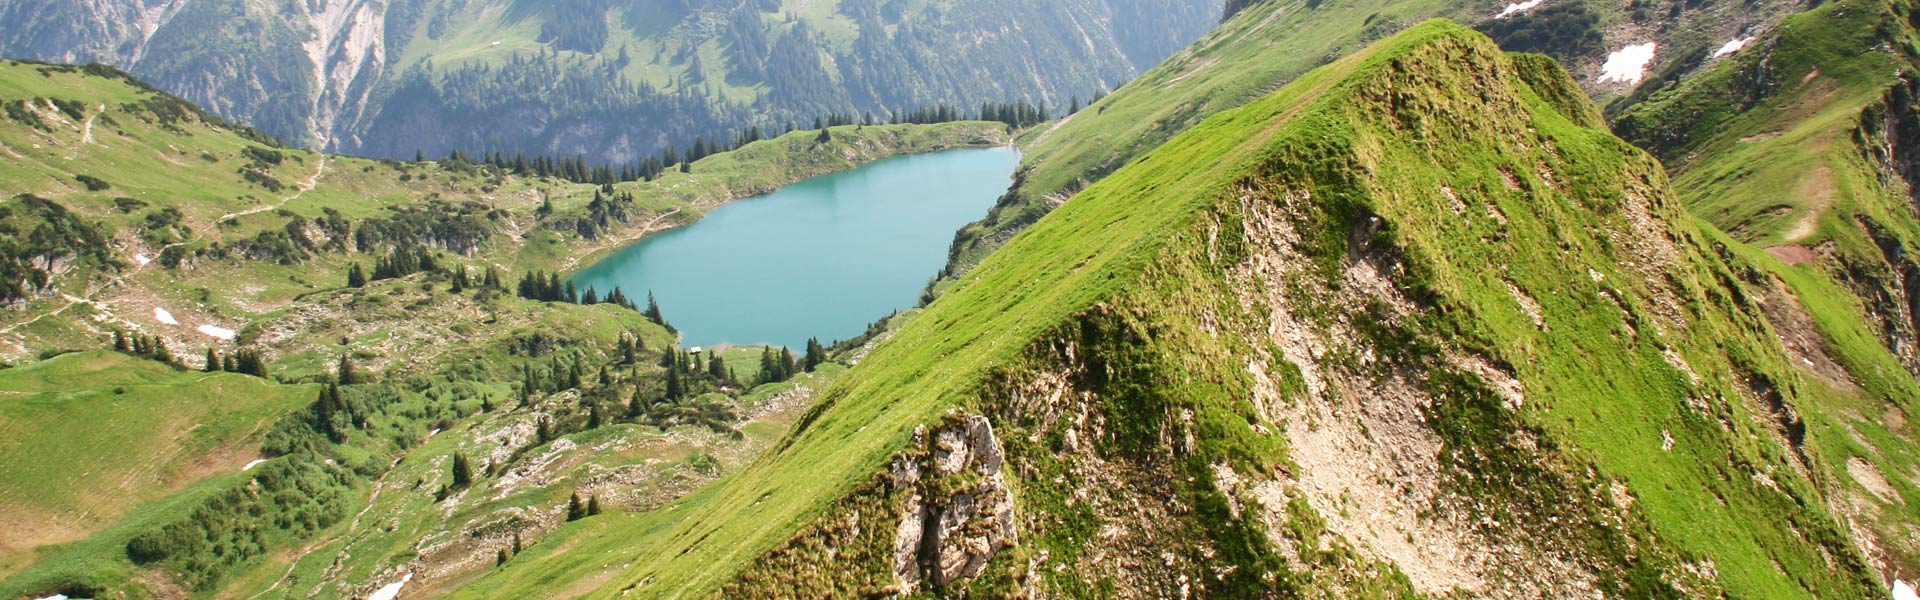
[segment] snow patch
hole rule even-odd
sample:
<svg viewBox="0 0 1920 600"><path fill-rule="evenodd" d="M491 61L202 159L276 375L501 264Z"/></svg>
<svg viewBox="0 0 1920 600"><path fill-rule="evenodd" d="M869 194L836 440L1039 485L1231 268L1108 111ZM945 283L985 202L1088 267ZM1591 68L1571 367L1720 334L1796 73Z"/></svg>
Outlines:
<svg viewBox="0 0 1920 600"><path fill-rule="evenodd" d="M249 471L253 468L267 461L267 459L256 459L246 464L242 469L242 471Z"/></svg>
<svg viewBox="0 0 1920 600"><path fill-rule="evenodd" d="M1522 2L1508 4L1502 11L1495 16L1496 19L1507 17L1511 15L1525 12L1533 9L1542 4L1545 0L1527 0Z"/></svg>
<svg viewBox="0 0 1920 600"><path fill-rule="evenodd" d="M403 576L400 581L386 585L380 588L368 597L368 600L394 600L398 595L404 585L411 580L413 574L409 572Z"/></svg>
<svg viewBox="0 0 1920 600"><path fill-rule="evenodd" d="M212 325L201 325L196 329L201 333L216 338L228 341L235 339L237 333L233 330Z"/></svg>
<svg viewBox="0 0 1920 600"><path fill-rule="evenodd" d="M155 307L153 310L154 318L160 323L168 325L180 325L179 321L170 312L163 308Z"/></svg>
<svg viewBox="0 0 1920 600"><path fill-rule="evenodd" d="M1602 67L1603 72L1597 81L1601 83L1612 82L1620 82L1635 86L1643 79L1647 65L1654 59L1657 49L1655 41L1643 44L1628 46L1610 54Z"/></svg>
<svg viewBox="0 0 1920 600"><path fill-rule="evenodd" d="M1736 38L1731 40L1718 49L1712 54L1712 58L1718 58L1733 54L1755 39L1752 35L1744 38Z"/></svg>
<svg viewBox="0 0 1920 600"><path fill-rule="evenodd" d="M153 260L143 253L135 254L134 261L140 266L145 266Z"/></svg>
<svg viewBox="0 0 1920 600"><path fill-rule="evenodd" d="M1911 585L1904 581L1900 580L1895 580L1892 589L1891 595L1894 600L1920 600L1920 595Z"/></svg>
<svg viewBox="0 0 1920 600"><path fill-rule="evenodd" d="M63 594L54 594L54 595L42 597L35 600L69 600L69 597Z"/></svg>

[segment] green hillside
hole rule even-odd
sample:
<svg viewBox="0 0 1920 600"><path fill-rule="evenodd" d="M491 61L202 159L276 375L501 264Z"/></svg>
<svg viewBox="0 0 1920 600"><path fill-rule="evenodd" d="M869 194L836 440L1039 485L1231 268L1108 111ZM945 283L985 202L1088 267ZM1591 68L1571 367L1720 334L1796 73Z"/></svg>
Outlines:
<svg viewBox="0 0 1920 600"><path fill-rule="evenodd" d="M0 529L22 533L0 544L0 595L242 597L301 588L300 597L365 597L386 571L415 562L434 566L415 586L452 586L485 568L516 539L530 548L560 528L571 493L594 496L611 512L650 511L743 464L784 430L815 384L832 379L832 365L792 382L761 382L757 348L735 348L726 356L742 368L714 376L705 358L679 357L673 332L631 307L530 297L515 285L530 274L559 274L651 233L687 224L726 202L893 155L1009 142L1001 123L853 126L794 132L703 157L650 179L597 185L463 158L433 162L377 161L291 150L107 67L0 62L0 225L1 356L0 419L7 463L0 471ZM477 493L440 497L425 481L448 482L451 453L474 454ZM358 374L329 409L325 383L339 379L343 361ZM233 364L205 371L209 352ZM460 537L486 537L488 544L445 544ZM669 372L680 374L677 392L664 385ZM114 353L116 338L138 341Z"/></svg>
<svg viewBox="0 0 1920 600"><path fill-rule="evenodd" d="M11 524L7 544L0 548L0 573L12 572L34 547L73 540L116 521L141 504L164 497L200 479L237 471L260 456L256 448L275 418L309 401L314 389L308 386L277 386L249 376L174 371L154 362L99 351L65 356L24 367L0 370L0 450L10 459L0 466L0 521Z"/></svg>
<svg viewBox="0 0 1920 600"><path fill-rule="evenodd" d="M1686 216L1657 161L1611 135L1567 75L1545 57L1502 54L1487 38L1447 22L1429 22L1308 73L1279 91L1206 120L1090 187L1010 241L830 387L771 454L668 511L574 532L564 551L529 556L467 586L456 596L765 597L874 595L918 589L936 595L1152 596L1179 589L1203 596L1261 590L1310 597L1449 596L1882 597L1889 573L1912 568L1913 539L1862 540L1849 525L1861 513L1905 520L1914 448L1899 425L1856 418L1874 404L1905 412L1920 396L1909 378L1861 369L1890 359L1878 345L1806 343L1807 307L1770 289L1741 246Z"/></svg>
<svg viewBox="0 0 1920 600"><path fill-rule="evenodd" d="M1668 159L1677 193L1695 214L1728 232L1729 245L1766 273L1761 283L1775 296L1792 294L1809 309L1809 318L1788 338L1800 346L1825 346L1853 377L1839 379L1843 388L1857 385L1862 391L1831 410L1854 442L1835 454L1848 460L1847 478L1873 489L1911 484L1904 465L1912 439L1906 424L1907 398L1920 364L1913 342L1916 330L1913 250L1920 247L1912 193L1916 175L1911 158L1916 119L1909 73L1920 63L1912 3L1853 1L1834 3L1791 18L1715 68L1626 108L1616 127L1628 139ZM1829 500L1883 577L1909 577L1916 538L1907 525L1914 515L1906 506ZM1829 373L1835 366L1816 357L1813 361Z"/></svg>

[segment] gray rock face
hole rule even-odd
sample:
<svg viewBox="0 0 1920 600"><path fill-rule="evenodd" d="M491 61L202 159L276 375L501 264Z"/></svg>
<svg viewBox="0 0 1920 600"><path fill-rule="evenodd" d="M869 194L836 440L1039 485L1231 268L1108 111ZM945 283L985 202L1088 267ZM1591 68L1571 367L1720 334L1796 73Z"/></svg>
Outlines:
<svg viewBox="0 0 1920 600"><path fill-rule="evenodd" d="M924 426L915 431L914 451L896 458L891 468L895 489L905 492L896 533L894 567L904 589L911 590L927 579L939 587L980 575L993 557L1015 541L1014 508L1002 469L1004 455L994 435L991 423L983 416L968 416L964 421L930 433Z"/></svg>

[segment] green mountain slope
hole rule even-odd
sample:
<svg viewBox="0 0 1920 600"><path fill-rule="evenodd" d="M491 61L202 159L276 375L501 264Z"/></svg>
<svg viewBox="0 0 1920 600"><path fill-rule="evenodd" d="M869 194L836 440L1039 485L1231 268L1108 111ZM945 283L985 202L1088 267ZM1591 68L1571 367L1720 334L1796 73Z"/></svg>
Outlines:
<svg viewBox="0 0 1920 600"><path fill-rule="evenodd" d="M1277 92L1210 118L1096 183L1007 243L830 387L768 456L667 511L575 531L560 551L525 556L463 588L456 596L822 597L906 593L1099 597L1269 593L1317 597L1443 596L1882 597L1889 574L1913 569L1912 540L1859 537L1850 516L1906 506L1913 442L1888 429L1864 429L1850 415L1875 402L1907 410L1920 396L1910 380L1856 370L1889 357L1879 346L1804 344L1805 308L1773 294L1736 243L1690 219L1676 200L1658 162L1607 132L1572 80L1546 57L1502 54L1489 39L1457 25L1431 21L1306 74Z"/></svg>
<svg viewBox="0 0 1920 600"><path fill-rule="evenodd" d="M1834 410L1838 424L1854 438L1839 455L1848 457L1848 478L1873 487L1888 485L1904 491L1911 438L1904 401L1920 369L1916 340L1914 249L1920 248L1912 151L1917 123L1911 74L1920 63L1912 2L1837 2L1787 20L1717 67L1627 107L1616 124L1623 136L1668 159L1678 194L1695 214L1723 229L1740 243L1729 243L1767 273L1773 296L1793 297L1813 310L1792 338L1801 346L1828 348L1853 376L1840 382L1864 390ZM1878 501L1857 501L1836 507L1883 577L1912 579L1915 537L1907 525L1916 513L1882 494Z"/></svg>
<svg viewBox="0 0 1920 600"><path fill-rule="evenodd" d="M723 203L900 153L1008 143L1005 125L979 122L832 128L827 142L816 131L798 132L705 157L648 181L593 185L467 161L373 161L283 148L108 67L0 61L0 216L0 431L7 431L0 488L0 598L67 593L77 597L251 597L269 592L327 598L366 597L397 569L416 571L415 590L457 585L492 566L497 554L565 530L570 495L597 498L608 512L647 512L737 468L783 432L813 388L838 370L830 365L790 383L759 378L760 347L724 350L731 371L674 351L675 334L631 307L529 298L514 285L535 273L550 277L650 233L692 222ZM472 458L470 483L454 485L449 464L456 453ZM339 379L343 362L358 374L329 405L326 383ZM223 372L257 357L264 375ZM209 354L235 365L204 372ZM113 353L117 337L139 340Z"/></svg>

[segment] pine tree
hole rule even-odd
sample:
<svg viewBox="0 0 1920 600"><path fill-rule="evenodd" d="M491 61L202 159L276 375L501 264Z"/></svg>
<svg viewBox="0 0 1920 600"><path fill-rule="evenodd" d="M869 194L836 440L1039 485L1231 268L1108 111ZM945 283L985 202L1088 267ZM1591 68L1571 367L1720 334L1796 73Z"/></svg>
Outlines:
<svg viewBox="0 0 1920 600"><path fill-rule="evenodd" d="M522 552L523 548L522 539L519 533L515 531L513 538L512 549L512 553L516 555Z"/></svg>
<svg viewBox="0 0 1920 600"><path fill-rule="evenodd" d="M453 455L452 464L452 486L457 489L468 487L471 483L472 475L470 463L466 456L462 453L457 453Z"/></svg>
<svg viewBox="0 0 1920 600"><path fill-rule="evenodd" d="M258 377L263 379L267 377L266 362L262 356L256 351L242 349L232 354L235 364L234 372Z"/></svg>
<svg viewBox="0 0 1920 600"><path fill-rule="evenodd" d="M600 404L597 401L590 404L589 410L588 429L596 429L602 426L603 420Z"/></svg>
<svg viewBox="0 0 1920 600"><path fill-rule="evenodd" d="M651 321L662 326L667 326L662 312L652 292L650 290L648 294L647 309L644 315Z"/></svg>
<svg viewBox="0 0 1920 600"><path fill-rule="evenodd" d="M815 139L816 144L823 145L832 142L832 138L829 128L822 127L819 134Z"/></svg>
<svg viewBox="0 0 1920 600"><path fill-rule="evenodd" d="M459 294L463 293L468 284L468 281L465 267L455 267L453 270L453 276L451 279L450 292L454 294Z"/></svg>
<svg viewBox="0 0 1920 600"><path fill-rule="evenodd" d="M353 288L362 288L366 285L367 281L366 275L362 267L359 263L355 262L349 266L347 277L347 286Z"/></svg>
<svg viewBox="0 0 1920 600"><path fill-rule="evenodd" d="M509 555L505 549L499 549L496 554L496 566L504 565L509 560Z"/></svg>
<svg viewBox="0 0 1920 600"><path fill-rule="evenodd" d="M567 508L565 521L576 521L585 516L585 510L577 493L573 493L570 497Z"/></svg>
<svg viewBox="0 0 1920 600"><path fill-rule="evenodd" d="M340 358L336 371L336 379L340 385L352 385L361 383L359 376L356 371L350 355L343 353Z"/></svg>
<svg viewBox="0 0 1920 600"><path fill-rule="evenodd" d="M114 350L118 352L127 353L132 349L129 341L124 331L116 330L114 333Z"/></svg>
<svg viewBox="0 0 1920 600"><path fill-rule="evenodd" d="M602 508L596 494L595 496L590 496L586 511L586 516L596 516L602 514Z"/></svg>
<svg viewBox="0 0 1920 600"><path fill-rule="evenodd" d="M214 348L210 347L206 350L205 363L203 370L205 372L219 372L222 368L222 362L219 355Z"/></svg>
<svg viewBox="0 0 1920 600"><path fill-rule="evenodd" d="M684 382L681 380L679 368L668 369L665 386L665 398L670 401L679 401L686 393Z"/></svg>
<svg viewBox="0 0 1920 600"><path fill-rule="evenodd" d="M540 417L537 422L536 436L539 444L545 444L552 440L552 434L549 422L545 417Z"/></svg>
<svg viewBox="0 0 1920 600"><path fill-rule="evenodd" d="M805 371L809 372L813 372L818 366L826 361L825 349L816 338L810 338L807 342L804 366Z"/></svg>

